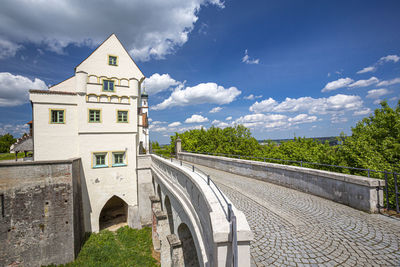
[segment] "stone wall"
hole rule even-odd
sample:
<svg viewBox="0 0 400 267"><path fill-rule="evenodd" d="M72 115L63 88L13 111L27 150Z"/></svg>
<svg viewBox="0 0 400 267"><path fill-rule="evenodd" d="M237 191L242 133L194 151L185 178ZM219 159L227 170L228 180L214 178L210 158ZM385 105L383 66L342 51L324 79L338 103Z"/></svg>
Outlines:
<svg viewBox="0 0 400 267"><path fill-rule="evenodd" d="M150 226L152 223L152 218L151 203L149 197L154 195L154 191L153 187L151 171L150 167L151 165L151 157L148 153L148 155L139 155L138 158L137 170L138 184L138 202L139 210L140 222L142 226Z"/></svg>
<svg viewBox="0 0 400 267"><path fill-rule="evenodd" d="M182 152L177 154L179 159L206 166L240 175L278 184L287 187L329 199L352 207L361 210L374 213L378 211L377 205L379 200L380 205L383 205L383 192L379 190L379 196L378 198L377 186L384 186L385 182L382 180L352 175L331 172L300 167L246 160L237 159Z"/></svg>
<svg viewBox="0 0 400 267"><path fill-rule="evenodd" d="M0 266L36 266L67 263L74 260L80 249L84 235L82 212L80 171L81 159L70 159L72 160L54 161L30 162L0 163L0 189L2 213L0 219Z"/></svg>

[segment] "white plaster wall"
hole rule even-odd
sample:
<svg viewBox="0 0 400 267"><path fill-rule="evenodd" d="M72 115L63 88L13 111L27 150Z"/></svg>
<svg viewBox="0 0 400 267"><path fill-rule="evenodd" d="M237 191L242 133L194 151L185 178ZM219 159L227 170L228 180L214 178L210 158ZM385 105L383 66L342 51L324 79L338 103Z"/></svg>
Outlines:
<svg viewBox="0 0 400 267"><path fill-rule="evenodd" d="M72 158L78 156L78 143L77 126L78 122L77 117L77 105L53 104L35 104L33 109L34 125L33 133L34 139L34 161L43 160L62 160ZM65 124L50 124L50 109L65 109Z"/></svg>
<svg viewBox="0 0 400 267"><path fill-rule="evenodd" d="M117 133L126 132L131 132L129 133L137 132L137 110L135 101L131 101L131 104L111 103L86 103L86 101L81 105L79 106L80 112L79 128L79 132L90 132L94 133L119 132ZM101 109L101 123L88 123L88 117L89 109ZM128 123L117 123L117 110L128 110Z"/></svg>
<svg viewBox="0 0 400 267"><path fill-rule="evenodd" d="M99 82L101 83L91 84L87 84L87 94L105 95L110 96L115 95L120 96L124 96L137 97L137 92L132 91L130 88L126 87L118 86L114 86L114 92L106 92L102 91L102 81Z"/></svg>
<svg viewBox="0 0 400 267"><path fill-rule="evenodd" d="M89 75L93 74L98 76L102 76L122 78L135 78L140 81L144 76L130 56L120 43L117 37L113 34L86 59L81 64L76 67L76 71L86 71ZM118 56L118 66L112 66L108 65L108 55Z"/></svg>
<svg viewBox="0 0 400 267"><path fill-rule="evenodd" d="M75 76L73 76L49 88L52 91L72 92L75 92L76 86Z"/></svg>
<svg viewBox="0 0 400 267"><path fill-rule="evenodd" d="M85 213L90 214L91 231L98 231L99 227L99 217L101 210L106 202L114 195L118 196L131 206L137 206L137 200L136 151L136 134L126 134L121 133L117 134L79 134L79 153L81 157L84 171L85 179L89 197L89 203L85 203L84 208ZM92 168L93 152L108 152L108 161L109 167L105 168ZM126 160L127 166L119 167L112 167L112 151L126 151Z"/></svg>

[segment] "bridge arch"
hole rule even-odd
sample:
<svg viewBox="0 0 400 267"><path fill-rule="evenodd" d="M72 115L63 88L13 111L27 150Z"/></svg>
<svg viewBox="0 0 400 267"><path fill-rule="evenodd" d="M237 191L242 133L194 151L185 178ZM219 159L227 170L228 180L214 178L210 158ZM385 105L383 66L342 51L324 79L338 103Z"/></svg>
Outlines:
<svg viewBox="0 0 400 267"><path fill-rule="evenodd" d="M157 184L157 196L158 196L160 200L161 210L163 210L163 206L162 199L163 199L162 197L161 188L159 184Z"/></svg>
<svg viewBox="0 0 400 267"><path fill-rule="evenodd" d="M99 229L101 230L111 226L116 225L122 223L127 223L128 213L128 204L123 200L119 197L115 195L114 195L106 202L101 210L99 218Z"/></svg>
<svg viewBox="0 0 400 267"><path fill-rule="evenodd" d="M192 234L189 228L185 223L181 223L178 228L178 236L180 240L182 243L182 247L184 262L184 266L200 266L199 263L197 252Z"/></svg>
<svg viewBox="0 0 400 267"><path fill-rule="evenodd" d="M171 202L168 196L169 195L165 196L164 205L166 210L167 216L169 227L169 232L170 234L174 234L175 233L174 228L174 219L171 204Z"/></svg>

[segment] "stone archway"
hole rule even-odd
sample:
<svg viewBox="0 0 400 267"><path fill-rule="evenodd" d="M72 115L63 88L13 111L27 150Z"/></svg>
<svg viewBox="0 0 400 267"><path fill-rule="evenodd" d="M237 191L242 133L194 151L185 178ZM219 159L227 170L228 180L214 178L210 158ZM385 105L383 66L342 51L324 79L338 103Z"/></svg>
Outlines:
<svg viewBox="0 0 400 267"><path fill-rule="evenodd" d="M172 209L169 197L167 195L164 202L167 215L168 221L169 226L170 234L174 234L174 225Z"/></svg>
<svg viewBox="0 0 400 267"><path fill-rule="evenodd" d="M190 230L186 224L183 223L179 225L178 230L178 235L180 240L182 244L182 248L184 261L184 266L199 266L199 264L197 252L193 237L190 231Z"/></svg>
<svg viewBox="0 0 400 267"><path fill-rule="evenodd" d="M99 221L100 230L108 228L113 231L116 226L118 228L127 224L128 206L126 202L120 198L115 195L109 199L106 203L102 209L100 214Z"/></svg>
<svg viewBox="0 0 400 267"><path fill-rule="evenodd" d="M158 183L157 188L157 196L158 196L160 200L161 210L163 210L162 196L161 191L160 185Z"/></svg>

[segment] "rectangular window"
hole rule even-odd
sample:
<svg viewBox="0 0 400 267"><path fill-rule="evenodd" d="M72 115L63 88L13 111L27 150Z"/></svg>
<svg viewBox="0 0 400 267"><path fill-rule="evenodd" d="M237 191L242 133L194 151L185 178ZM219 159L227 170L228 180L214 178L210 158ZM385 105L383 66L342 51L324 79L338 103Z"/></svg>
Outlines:
<svg viewBox="0 0 400 267"><path fill-rule="evenodd" d="M118 110L117 113L117 121L120 123L128 123L128 111L126 111Z"/></svg>
<svg viewBox="0 0 400 267"><path fill-rule="evenodd" d="M93 159L93 168L109 167L108 166L106 163L106 159L107 153L95 153Z"/></svg>
<svg viewBox="0 0 400 267"><path fill-rule="evenodd" d="M114 90L114 81L112 80L103 80L103 91L113 92Z"/></svg>
<svg viewBox="0 0 400 267"><path fill-rule="evenodd" d="M101 110L94 109L90 109L89 112L89 122L92 123L97 123L101 122Z"/></svg>
<svg viewBox="0 0 400 267"><path fill-rule="evenodd" d="M50 122L54 124L61 124L65 123L65 121L64 110L59 110L51 109L50 112Z"/></svg>
<svg viewBox="0 0 400 267"><path fill-rule="evenodd" d="M117 58L118 57L109 55L108 58L108 64L113 66L117 66Z"/></svg>
<svg viewBox="0 0 400 267"><path fill-rule="evenodd" d="M125 159L125 152L113 152L113 162L112 166L114 167L119 166L126 166Z"/></svg>

